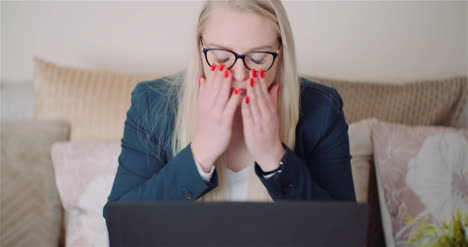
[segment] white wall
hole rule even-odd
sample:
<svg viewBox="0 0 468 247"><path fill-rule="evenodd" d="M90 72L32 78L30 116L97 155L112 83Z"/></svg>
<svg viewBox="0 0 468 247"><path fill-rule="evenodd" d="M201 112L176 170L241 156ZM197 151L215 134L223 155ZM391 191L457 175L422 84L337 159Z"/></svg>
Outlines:
<svg viewBox="0 0 468 247"><path fill-rule="evenodd" d="M443 78L448 76L467 75L467 1L284 1L289 16L295 37L300 72L323 77L377 81ZM31 81L33 74L32 56L38 56L55 63L85 68L122 71L160 73L175 72L183 67L188 51L187 42L193 30L196 18L201 6L201 1L55 1L1 1L1 81Z"/></svg>

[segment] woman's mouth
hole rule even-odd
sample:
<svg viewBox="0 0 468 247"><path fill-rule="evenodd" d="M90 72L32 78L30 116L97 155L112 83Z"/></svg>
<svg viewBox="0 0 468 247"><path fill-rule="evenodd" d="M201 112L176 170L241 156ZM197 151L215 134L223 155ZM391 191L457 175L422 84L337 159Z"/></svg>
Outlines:
<svg viewBox="0 0 468 247"><path fill-rule="evenodd" d="M231 90L231 95L233 91L233 90L237 89L239 90L239 94L242 95L246 95L247 91L246 88L240 88L232 87Z"/></svg>

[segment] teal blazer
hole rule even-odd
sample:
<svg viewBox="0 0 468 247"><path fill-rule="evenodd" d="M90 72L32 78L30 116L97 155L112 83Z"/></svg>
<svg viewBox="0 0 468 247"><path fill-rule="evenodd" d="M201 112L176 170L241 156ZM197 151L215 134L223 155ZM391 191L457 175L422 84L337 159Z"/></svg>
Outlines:
<svg viewBox="0 0 468 247"><path fill-rule="evenodd" d="M103 215L106 219L106 206L111 201L127 201L194 200L209 192L218 185L217 175L215 171L210 181L206 183L198 173L189 144L173 157L170 150L170 145L177 101L176 92L169 92L165 77L154 80L139 82L131 93L131 105L126 116L123 138L121 140L121 152L118 160L119 164L112 188L106 205L103 209ZM301 89L300 96L300 118L296 128L296 139L294 151L283 143L286 153L283 159L284 164L283 171L269 178L263 178L259 165L255 162L255 172L268 191L273 200L333 200L356 201L351 166L351 159L347 124L343 110L343 101L336 89L304 78L300 78ZM168 102L170 107L158 107L165 110L154 111L162 101Z"/></svg>

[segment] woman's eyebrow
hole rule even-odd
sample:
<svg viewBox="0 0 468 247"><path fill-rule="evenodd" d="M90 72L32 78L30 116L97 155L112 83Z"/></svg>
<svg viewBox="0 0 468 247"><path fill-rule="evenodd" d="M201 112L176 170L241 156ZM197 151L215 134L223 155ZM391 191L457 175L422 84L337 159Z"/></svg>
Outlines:
<svg viewBox="0 0 468 247"><path fill-rule="evenodd" d="M263 45L265 46L261 46L255 47L249 50L249 51L253 51L263 49L273 49L273 47L269 45ZM230 47L228 47L212 43L208 43L210 44L207 44L207 46L213 46L219 48L231 50L234 50Z"/></svg>

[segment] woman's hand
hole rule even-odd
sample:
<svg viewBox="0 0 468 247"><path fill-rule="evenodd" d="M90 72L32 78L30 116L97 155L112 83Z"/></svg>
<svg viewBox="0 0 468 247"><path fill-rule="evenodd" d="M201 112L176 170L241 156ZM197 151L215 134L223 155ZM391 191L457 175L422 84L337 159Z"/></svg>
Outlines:
<svg viewBox="0 0 468 247"><path fill-rule="evenodd" d="M197 110L196 129L195 136L191 145L193 155L195 159L202 167L205 172L209 172L215 161L228 147L232 133L233 120L236 109L240 103L242 98L238 90L231 91L231 83L232 79L231 72L225 68L224 63L217 66L214 63L207 78L200 77L199 84L198 105Z"/></svg>
<svg viewBox="0 0 468 247"><path fill-rule="evenodd" d="M247 87L247 94L242 103L242 113L244 136L247 148L263 171L270 171L279 167L279 162L286 151L281 144L279 123L279 119L277 111L277 102L280 84L275 85L268 90L265 81L264 71L259 72L252 70L249 83Z"/></svg>

